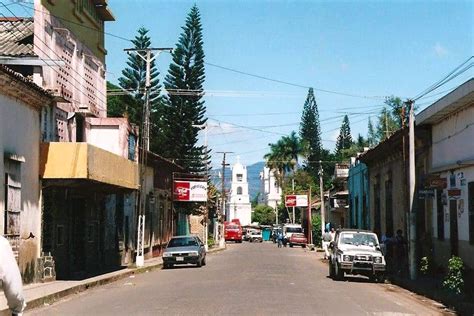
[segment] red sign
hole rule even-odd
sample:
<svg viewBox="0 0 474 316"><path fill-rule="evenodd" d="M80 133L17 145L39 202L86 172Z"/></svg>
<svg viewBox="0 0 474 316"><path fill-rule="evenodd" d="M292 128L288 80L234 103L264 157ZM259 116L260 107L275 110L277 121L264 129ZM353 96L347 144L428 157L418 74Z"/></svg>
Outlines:
<svg viewBox="0 0 474 316"><path fill-rule="evenodd" d="M288 207L296 207L296 195L286 195L285 198L285 206Z"/></svg>
<svg viewBox="0 0 474 316"><path fill-rule="evenodd" d="M459 189L449 189L448 192L448 196L451 197L460 197L461 195L461 190Z"/></svg>
<svg viewBox="0 0 474 316"><path fill-rule="evenodd" d="M190 199L190 182L186 181L175 181L174 184L174 200L177 201L189 201Z"/></svg>

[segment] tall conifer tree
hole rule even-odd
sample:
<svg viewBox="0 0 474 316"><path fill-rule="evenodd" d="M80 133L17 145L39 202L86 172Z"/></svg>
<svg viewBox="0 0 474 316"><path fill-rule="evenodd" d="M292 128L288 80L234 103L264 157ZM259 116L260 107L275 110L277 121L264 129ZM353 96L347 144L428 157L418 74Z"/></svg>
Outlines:
<svg viewBox="0 0 474 316"><path fill-rule="evenodd" d="M165 79L165 87L169 92L166 101L168 108L164 111L161 126L164 138L163 147L164 156L174 160L188 171L197 173L205 171L209 163L209 154L203 146L197 146L199 128L192 126L205 124L207 120L205 116L206 109L203 99L203 85L205 78L204 57L201 20L199 10L195 4L186 18L186 22L175 49L172 54L173 59Z"/></svg>
<svg viewBox="0 0 474 316"><path fill-rule="evenodd" d="M313 88L310 88L304 104L300 126L300 138L303 144L306 158L308 162L306 167L310 173L314 174L318 169L318 161L322 159L322 153L321 134L318 109L314 94Z"/></svg>
<svg viewBox="0 0 474 316"><path fill-rule="evenodd" d="M370 117L369 116L368 125L368 130L367 139L368 145L370 148L374 147L377 143L377 136L375 131Z"/></svg>
<svg viewBox="0 0 474 316"><path fill-rule="evenodd" d="M340 155L344 149L349 149L353 143L352 137L351 135L349 119L347 115L345 115L341 126L339 135L337 139L336 148L336 155Z"/></svg>
<svg viewBox="0 0 474 316"><path fill-rule="evenodd" d="M140 126L143 120L144 91L146 79L146 63L141 57L134 53L130 53L127 62L127 67L122 72L122 76L118 79L120 87L129 91L134 97L136 101L132 104L127 104L125 110L131 122ZM162 107L162 100L160 93L161 86L159 82L159 73L153 60L151 64L150 79L151 86L150 89L150 149L155 152L160 153L160 134L158 128L159 114ZM138 33L132 41L135 49L145 49L151 47L151 40L147 33L150 31L142 27L136 32Z"/></svg>

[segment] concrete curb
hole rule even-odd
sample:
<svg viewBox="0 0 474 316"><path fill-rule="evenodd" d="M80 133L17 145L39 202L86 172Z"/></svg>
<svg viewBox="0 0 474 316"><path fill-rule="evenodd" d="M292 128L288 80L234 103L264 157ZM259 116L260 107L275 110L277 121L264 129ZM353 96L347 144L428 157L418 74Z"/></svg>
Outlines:
<svg viewBox="0 0 474 316"><path fill-rule="evenodd" d="M83 292L90 289L111 283L118 280L123 279L132 275L155 270L162 267L162 262L160 262L155 264L143 267L132 267L122 273L118 273L109 277L105 277L97 280L93 280L65 289L59 291L51 294L48 294L42 297L27 301L27 306L25 310L26 311L44 306L45 304L49 305L66 297ZM211 254L220 252L226 249L225 247L221 248L213 248L208 250L207 254ZM11 315L9 309L0 310L0 316L7 316Z"/></svg>

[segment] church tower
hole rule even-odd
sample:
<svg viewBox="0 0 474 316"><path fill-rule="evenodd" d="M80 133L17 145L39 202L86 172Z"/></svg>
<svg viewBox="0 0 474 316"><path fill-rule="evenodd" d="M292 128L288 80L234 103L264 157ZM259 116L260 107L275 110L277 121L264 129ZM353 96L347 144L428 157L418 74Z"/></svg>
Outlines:
<svg viewBox="0 0 474 316"><path fill-rule="evenodd" d="M230 195L227 205L226 220L230 221L234 219L239 219L242 226L251 224L251 206L249 194L248 190L247 171L246 166L242 165L238 156L237 161L232 168L232 182Z"/></svg>

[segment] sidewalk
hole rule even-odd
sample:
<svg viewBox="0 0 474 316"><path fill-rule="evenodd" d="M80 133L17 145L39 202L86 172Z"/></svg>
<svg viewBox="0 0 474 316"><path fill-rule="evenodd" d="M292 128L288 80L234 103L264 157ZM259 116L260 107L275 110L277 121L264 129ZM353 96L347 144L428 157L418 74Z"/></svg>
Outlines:
<svg viewBox="0 0 474 316"><path fill-rule="evenodd" d="M157 257L146 260L143 267L130 267L120 270L104 274L91 278L78 281L56 281L44 283L37 283L24 286L24 294L27 304L27 310L55 302L67 296L88 290L88 289L116 281L134 274L150 271L162 267L162 257ZM3 296L3 290L0 294L0 316L5 316L10 315L5 296ZM220 251L226 249L225 248L214 248L209 250L208 254Z"/></svg>

